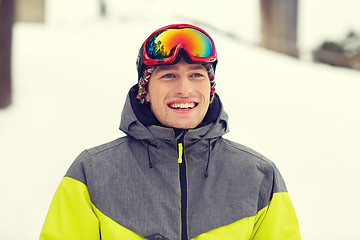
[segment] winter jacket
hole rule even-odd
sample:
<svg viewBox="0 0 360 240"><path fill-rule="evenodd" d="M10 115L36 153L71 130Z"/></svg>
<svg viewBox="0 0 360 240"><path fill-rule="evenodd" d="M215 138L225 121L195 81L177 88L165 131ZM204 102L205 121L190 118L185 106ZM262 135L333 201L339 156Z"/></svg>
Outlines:
<svg viewBox="0 0 360 240"><path fill-rule="evenodd" d="M176 136L174 129L155 125L145 126L138 118L131 103L129 94L122 113L120 128L127 135L106 144L83 151L72 164L59 186L52 201L39 240L121 240L160 239L229 240L299 240L300 236L297 218L283 179L275 165L269 160L251 149L223 138L228 129L228 118L222 107L220 100L220 112L214 122L197 128L188 130Z"/></svg>

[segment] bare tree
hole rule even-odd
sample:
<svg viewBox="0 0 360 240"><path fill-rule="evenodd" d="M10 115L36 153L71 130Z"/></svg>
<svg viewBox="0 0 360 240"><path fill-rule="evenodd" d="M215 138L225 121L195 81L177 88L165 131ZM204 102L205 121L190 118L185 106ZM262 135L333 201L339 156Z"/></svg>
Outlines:
<svg viewBox="0 0 360 240"><path fill-rule="evenodd" d="M100 15L101 17L105 17L107 13L106 5L106 1L104 0L99 0L100 10Z"/></svg>
<svg viewBox="0 0 360 240"><path fill-rule="evenodd" d="M11 51L12 33L12 29L14 18L14 0L0 0L0 108L4 108L11 104Z"/></svg>

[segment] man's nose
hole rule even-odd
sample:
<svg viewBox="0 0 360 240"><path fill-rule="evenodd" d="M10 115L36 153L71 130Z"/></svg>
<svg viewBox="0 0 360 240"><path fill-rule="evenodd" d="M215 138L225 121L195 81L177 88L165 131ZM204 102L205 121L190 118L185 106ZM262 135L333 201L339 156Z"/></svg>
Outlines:
<svg viewBox="0 0 360 240"><path fill-rule="evenodd" d="M175 92L178 94L184 95L189 94L192 90L191 81L185 76L180 76L176 84Z"/></svg>

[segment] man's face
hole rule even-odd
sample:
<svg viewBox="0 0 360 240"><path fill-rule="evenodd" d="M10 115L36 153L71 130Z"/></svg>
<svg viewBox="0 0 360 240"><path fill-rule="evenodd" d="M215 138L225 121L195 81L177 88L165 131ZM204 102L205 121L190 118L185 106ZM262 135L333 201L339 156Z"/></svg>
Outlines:
<svg viewBox="0 0 360 240"><path fill-rule="evenodd" d="M209 107L210 93L210 82L207 71L202 64L189 64L182 59L177 64L161 66L156 67L149 80L147 94L145 98L150 104L151 109L158 121L165 126L183 129L191 129L197 127L202 121Z"/></svg>

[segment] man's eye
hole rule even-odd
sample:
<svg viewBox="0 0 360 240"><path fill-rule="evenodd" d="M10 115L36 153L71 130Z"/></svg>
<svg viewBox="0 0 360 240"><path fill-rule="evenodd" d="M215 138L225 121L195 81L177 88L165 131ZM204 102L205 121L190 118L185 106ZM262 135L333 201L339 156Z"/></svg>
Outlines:
<svg viewBox="0 0 360 240"><path fill-rule="evenodd" d="M193 76L196 77L202 77L204 76L200 73L194 73Z"/></svg>
<svg viewBox="0 0 360 240"><path fill-rule="evenodd" d="M165 78L173 78L174 76L175 75L168 73L170 74L166 74L162 77Z"/></svg>

